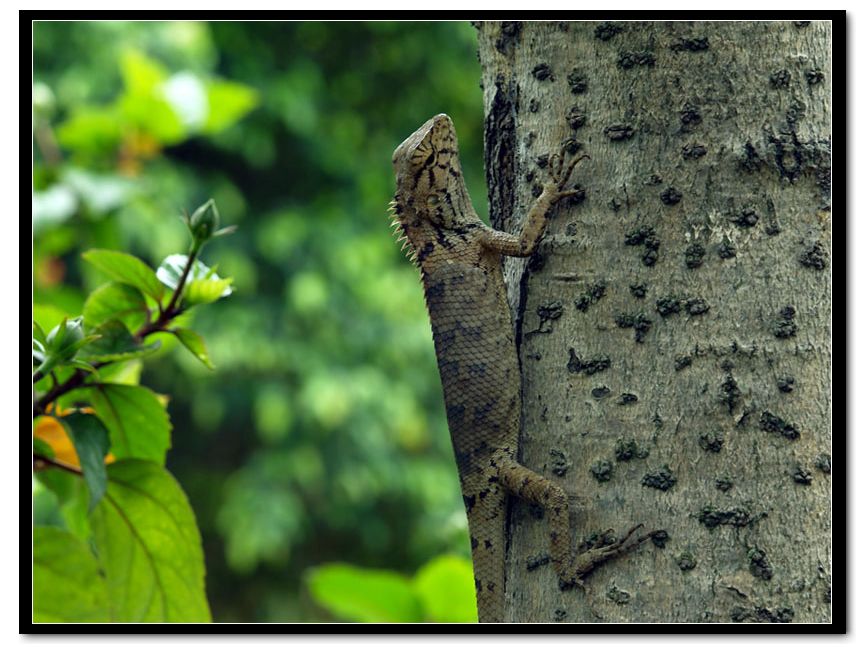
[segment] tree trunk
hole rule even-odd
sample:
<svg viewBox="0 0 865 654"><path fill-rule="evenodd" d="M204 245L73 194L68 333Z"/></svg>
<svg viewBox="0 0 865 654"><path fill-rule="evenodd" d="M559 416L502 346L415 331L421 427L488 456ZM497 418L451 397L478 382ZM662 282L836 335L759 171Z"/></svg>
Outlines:
<svg viewBox="0 0 865 654"><path fill-rule="evenodd" d="M592 572L583 590L560 590L552 566L545 563L547 524L537 509L512 503L507 558L507 619L514 622L830 622L830 399L830 22L479 23L484 92L486 164L493 226L516 233L546 174L546 159L561 149L591 155L572 176L586 197L555 208L539 252L527 262L509 258L505 265L520 350L524 403L520 458L525 465L561 483L572 498L571 514L578 542L621 534L636 523L667 532Z"/></svg>

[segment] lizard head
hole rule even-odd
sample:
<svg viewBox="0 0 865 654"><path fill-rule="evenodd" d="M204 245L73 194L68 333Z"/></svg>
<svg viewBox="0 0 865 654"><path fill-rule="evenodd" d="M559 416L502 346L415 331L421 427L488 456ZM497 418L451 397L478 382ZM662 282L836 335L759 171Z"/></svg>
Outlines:
<svg viewBox="0 0 865 654"><path fill-rule="evenodd" d="M409 245L416 251L424 246L431 226L447 229L452 229L473 220L474 213L461 171L457 139L452 120L445 114L438 114L427 121L395 149L392 160L396 181L397 191L391 207L396 226L401 227Z"/></svg>
<svg viewBox="0 0 865 654"><path fill-rule="evenodd" d="M396 177L398 190L410 194L416 204L420 201L427 205L436 205L436 198L448 190L451 165L455 165L460 175L457 140L452 121L446 114L438 114L427 121L397 147L393 154L393 164Z"/></svg>

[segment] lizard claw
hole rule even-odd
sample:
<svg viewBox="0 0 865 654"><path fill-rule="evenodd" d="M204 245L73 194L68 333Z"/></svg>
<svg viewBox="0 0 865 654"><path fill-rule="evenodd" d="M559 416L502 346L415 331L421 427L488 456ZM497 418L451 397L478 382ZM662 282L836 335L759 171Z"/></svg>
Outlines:
<svg viewBox="0 0 865 654"><path fill-rule="evenodd" d="M583 578L606 561L631 551L653 536L656 532L654 531L644 534L633 540L631 538L637 530L643 527L641 523L632 528L621 538L608 545L600 545L586 551L576 557L573 565L574 577L579 579Z"/></svg>
<svg viewBox="0 0 865 654"><path fill-rule="evenodd" d="M550 177L556 188L557 194L557 199L578 195L582 192L576 189L572 190L564 190L576 165L581 161L585 159L590 159L589 154L584 154L571 160L565 169L564 147L561 153L553 154L549 160L549 171Z"/></svg>

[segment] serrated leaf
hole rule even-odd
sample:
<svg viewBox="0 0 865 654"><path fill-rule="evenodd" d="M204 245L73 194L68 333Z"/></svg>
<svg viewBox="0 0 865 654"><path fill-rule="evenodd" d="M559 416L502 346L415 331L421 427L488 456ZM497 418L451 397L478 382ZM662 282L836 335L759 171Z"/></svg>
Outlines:
<svg viewBox="0 0 865 654"><path fill-rule="evenodd" d="M153 462L126 460L108 466L109 485L104 501L97 506L90 519L97 556L105 574L112 620L119 622L209 622L211 618L205 594L203 552L194 515L180 486L168 472Z"/></svg>
<svg viewBox="0 0 865 654"><path fill-rule="evenodd" d="M85 302L83 310L84 322L87 327L94 327L100 325L112 319L119 319L131 330L135 330L146 322L148 308L145 298L139 289L124 283L116 282L110 282L101 286L91 293Z"/></svg>
<svg viewBox="0 0 865 654"><path fill-rule="evenodd" d="M100 575L98 563L86 544L67 531L55 527L39 526L33 529L33 621L41 623L52 622L109 622L108 595L105 579Z"/></svg>
<svg viewBox="0 0 865 654"><path fill-rule="evenodd" d="M141 372L143 368L143 363L139 358L107 365L99 369L99 375L101 380L106 383L111 383L129 385L138 385L140 381Z"/></svg>
<svg viewBox="0 0 865 654"><path fill-rule="evenodd" d="M91 334L100 336L100 338L88 344L79 352L79 356L95 362L113 362L137 358L150 354L159 348L161 344L158 340L147 344L139 343L133 336L122 322L118 320L110 320L95 329Z"/></svg>
<svg viewBox="0 0 865 654"><path fill-rule="evenodd" d="M60 504L56 495L44 485L40 481L37 475L34 475L32 482L32 518L34 526L52 526L61 528L65 528L65 521L60 509Z"/></svg>
<svg viewBox="0 0 865 654"><path fill-rule="evenodd" d="M90 495L83 477L69 474L65 471L50 467L39 471L36 475L36 482L50 495L55 499L55 511L59 510L57 521L50 523L60 526L86 542L90 537L90 529L88 519L90 513L88 506ZM78 462L70 441L70 449Z"/></svg>
<svg viewBox="0 0 865 654"><path fill-rule="evenodd" d="M88 390L90 401L97 415L108 428L111 440L111 451L117 459L144 459L164 464L166 451L170 448L171 425L166 411L153 391L144 387L119 384L100 384Z"/></svg>
<svg viewBox="0 0 865 654"><path fill-rule="evenodd" d="M464 558L444 555L431 560L418 571L414 580L414 587L422 605L425 621L444 622L478 622L473 571L471 562Z"/></svg>
<svg viewBox="0 0 865 654"><path fill-rule="evenodd" d="M182 328L177 328L172 331L176 337L186 348L190 352L209 369L213 370L214 366L210 360L204 340L198 333L190 329Z"/></svg>
<svg viewBox="0 0 865 654"><path fill-rule="evenodd" d="M315 600L338 617L359 622L422 622L421 607L409 581L404 577L392 571L363 569L355 566L340 563L321 566L313 569L307 577L308 587Z"/></svg>
<svg viewBox="0 0 865 654"><path fill-rule="evenodd" d="M92 249L82 254L83 258L101 270L114 280L131 285L157 301L161 299L164 293L164 286L160 283L152 269L146 264L135 256L122 252L99 249Z"/></svg>
<svg viewBox="0 0 865 654"><path fill-rule="evenodd" d="M232 290L230 285L232 280L219 278L214 269L210 268L199 260L195 260L186 281L183 299L190 304L210 303L231 294ZM175 290L188 260L187 255L176 254L167 256L157 270L157 277L170 289Z"/></svg>
<svg viewBox="0 0 865 654"><path fill-rule="evenodd" d="M107 482L107 477L104 459L110 449L110 442L107 430L102 422L95 415L83 413L71 413L61 418L61 422L74 445L90 495L89 507L91 511L105 493Z"/></svg>
<svg viewBox="0 0 865 654"><path fill-rule="evenodd" d="M258 104L258 95L255 90L242 84L225 80L220 80L207 83L206 93L209 109L203 132L211 134L223 130L239 120Z"/></svg>

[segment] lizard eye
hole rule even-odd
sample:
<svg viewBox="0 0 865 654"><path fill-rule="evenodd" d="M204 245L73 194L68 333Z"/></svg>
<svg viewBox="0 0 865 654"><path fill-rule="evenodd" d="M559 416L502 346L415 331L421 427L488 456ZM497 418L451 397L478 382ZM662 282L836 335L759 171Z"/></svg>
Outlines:
<svg viewBox="0 0 865 654"><path fill-rule="evenodd" d="M426 204L430 207L434 207L438 205L440 201L438 196L436 195L429 195L426 200Z"/></svg>

